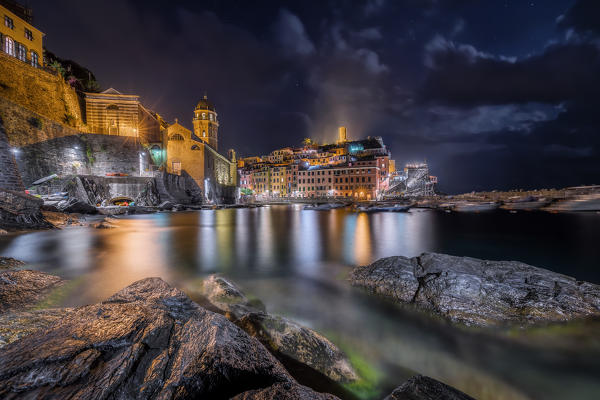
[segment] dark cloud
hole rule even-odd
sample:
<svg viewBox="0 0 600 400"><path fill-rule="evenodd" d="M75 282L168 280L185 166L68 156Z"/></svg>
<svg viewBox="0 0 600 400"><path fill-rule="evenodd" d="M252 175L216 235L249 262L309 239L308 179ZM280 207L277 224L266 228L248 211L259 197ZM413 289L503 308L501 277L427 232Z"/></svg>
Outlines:
<svg viewBox="0 0 600 400"><path fill-rule="evenodd" d="M600 70L597 1L558 0L533 7L530 2L415 0L324 1L320 3L268 0L258 2L208 1L109 0L100 2L30 0L40 27L46 34L47 47L63 58L70 58L93 70L103 86L141 95L143 102L171 121L176 117L190 128L193 107L206 91L221 116L220 141L224 150L233 146L242 155L265 154L276 148L296 144L306 135L321 140L334 140L337 125L348 125L350 138L379 135L389 144L398 164L427 159L446 192L491 188L554 186L599 182L598 149Z"/></svg>

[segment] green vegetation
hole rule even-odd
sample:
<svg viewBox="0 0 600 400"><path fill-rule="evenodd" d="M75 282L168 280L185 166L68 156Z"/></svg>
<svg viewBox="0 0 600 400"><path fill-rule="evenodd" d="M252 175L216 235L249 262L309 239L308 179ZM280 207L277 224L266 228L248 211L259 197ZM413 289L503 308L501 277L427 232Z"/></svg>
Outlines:
<svg viewBox="0 0 600 400"><path fill-rule="evenodd" d="M50 308L61 307L66 299L83 281L83 276L75 279L67 281L66 283L59 287L51 291L49 295L42 301L34 306L33 310L41 310Z"/></svg>
<svg viewBox="0 0 600 400"><path fill-rule="evenodd" d="M48 65L57 71L62 76L64 80L77 90L89 92L100 92L100 86L92 72L74 61L60 58L47 49L44 49L44 57Z"/></svg>
<svg viewBox="0 0 600 400"><path fill-rule="evenodd" d="M31 117L29 120L30 125L38 129L42 129L43 127L43 122L40 118L36 117Z"/></svg>
<svg viewBox="0 0 600 400"><path fill-rule="evenodd" d="M86 143L86 154L87 160L89 165L93 166L95 162L95 159L93 151L90 145Z"/></svg>
<svg viewBox="0 0 600 400"><path fill-rule="evenodd" d="M75 116L69 113L65 113L63 120L64 123L70 126L75 126L76 120Z"/></svg>

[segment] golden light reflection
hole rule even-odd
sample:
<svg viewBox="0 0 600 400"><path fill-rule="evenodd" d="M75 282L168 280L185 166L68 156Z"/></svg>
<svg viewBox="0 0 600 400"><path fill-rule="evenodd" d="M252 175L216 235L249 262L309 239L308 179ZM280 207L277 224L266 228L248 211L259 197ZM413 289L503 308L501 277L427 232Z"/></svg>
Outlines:
<svg viewBox="0 0 600 400"><path fill-rule="evenodd" d="M365 265L371 262L372 249L371 232L369 222L369 217L364 213L360 213L357 217L354 235L354 252L355 260L358 265Z"/></svg>
<svg viewBox="0 0 600 400"><path fill-rule="evenodd" d="M217 249L219 260L219 269L225 271L234 267L232 262L233 258L232 249L234 241L233 216L235 212L233 209L215 210L216 218Z"/></svg>
<svg viewBox="0 0 600 400"><path fill-rule="evenodd" d="M98 232L103 251L98 255L96 268L92 271L89 278L88 297L95 298L106 298L137 280L149 277L161 277L168 279L169 273L164 255L164 250L160 243L156 243L156 231L151 229L152 221L135 221L135 229L127 229L128 221L119 221L120 228L113 230Z"/></svg>

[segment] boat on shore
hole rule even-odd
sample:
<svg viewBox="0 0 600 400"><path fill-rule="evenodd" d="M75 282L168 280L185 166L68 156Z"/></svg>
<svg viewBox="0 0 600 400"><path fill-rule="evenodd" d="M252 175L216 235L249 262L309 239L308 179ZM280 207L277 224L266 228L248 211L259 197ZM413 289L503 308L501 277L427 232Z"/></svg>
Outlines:
<svg viewBox="0 0 600 400"><path fill-rule="evenodd" d="M585 195L577 196L571 199L567 199L554 203L549 206L544 208L544 210L552 212L600 212L600 194L591 194L589 195Z"/></svg>
<svg viewBox="0 0 600 400"><path fill-rule="evenodd" d="M342 208L346 207L346 205L341 203L328 203L326 204L312 204L304 206L303 210L307 210L322 211L335 209Z"/></svg>
<svg viewBox="0 0 600 400"><path fill-rule="evenodd" d="M359 212L364 212L368 213L377 212L408 212L411 207L410 205L405 205L395 204L397 205L385 206L359 206L355 209Z"/></svg>
<svg viewBox="0 0 600 400"><path fill-rule="evenodd" d="M460 202L454 204L451 211L462 212L482 212L491 211L495 210L499 208L499 204L495 202Z"/></svg>
<svg viewBox="0 0 600 400"><path fill-rule="evenodd" d="M506 210L515 211L526 211L537 210L549 205L551 202L551 200L545 198L525 197L507 201L503 205L499 207Z"/></svg>

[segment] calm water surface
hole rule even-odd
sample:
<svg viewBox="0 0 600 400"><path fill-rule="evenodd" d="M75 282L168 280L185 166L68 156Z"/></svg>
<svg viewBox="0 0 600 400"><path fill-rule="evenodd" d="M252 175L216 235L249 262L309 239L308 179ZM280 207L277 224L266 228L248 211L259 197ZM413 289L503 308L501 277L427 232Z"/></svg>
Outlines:
<svg viewBox="0 0 600 400"><path fill-rule="evenodd" d="M0 255L14 257L35 264L36 268L76 280L77 285L63 305L73 306L98 302L136 280L150 276L159 276L175 284L184 284L207 274L218 272L233 279L247 292L260 298L271 312L288 316L323 333L347 351L364 359L380 372L379 387L383 392L417 372L434 377L459 388L480 399L600 399L600 339L599 324L552 329L531 334L459 329L419 312L403 309L349 287L345 279L352 266L369 263L381 257L396 255L412 256L428 251L500 260L518 260L600 284L600 214L494 213L465 214L415 210L405 213L355 214L345 210L305 211L298 206L273 206L256 209L233 209L124 217L118 223L119 229L100 230L84 227L0 237ZM582 336L582 340L564 340L553 334L562 331Z"/></svg>

